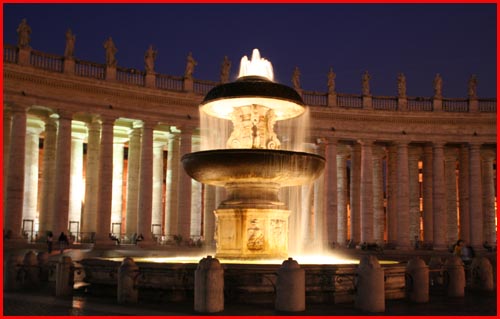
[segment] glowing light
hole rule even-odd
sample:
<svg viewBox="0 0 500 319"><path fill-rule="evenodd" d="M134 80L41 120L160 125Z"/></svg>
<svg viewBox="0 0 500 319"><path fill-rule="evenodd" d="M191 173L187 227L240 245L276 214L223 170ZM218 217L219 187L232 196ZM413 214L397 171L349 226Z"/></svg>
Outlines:
<svg viewBox="0 0 500 319"><path fill-rule="evenodd" d="M240 69L238 77L251 76L259 76L264 77L272 81L274 77L273 73L273 69L271 64L267 59L261 58L260 53L258 49L253 49L251 60L248 60L248 57L246 55L242 57L240 64Z"/></svg>

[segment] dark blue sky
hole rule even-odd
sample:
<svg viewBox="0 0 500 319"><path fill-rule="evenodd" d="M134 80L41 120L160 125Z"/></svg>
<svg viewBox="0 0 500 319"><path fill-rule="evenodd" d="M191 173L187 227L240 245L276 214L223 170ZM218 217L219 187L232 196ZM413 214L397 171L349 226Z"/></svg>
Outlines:
<svg viewBox="0 0 500 319"><path fill-rule="evenodd" d="M294 66L300 67L302 87L306 90L326 91L327 74L331 65L337 75L336 82L338 93L361 93L361 74L367 69L371 75L371 90L374 95L397 95L396 77L400 71L406 74L408 96L431 96L433 92L432 81L437 72L443 77L443 96L448 97L467 97L467 80L472 73L478 76L478 93L480 97L496 97L496 4L242 4L4 4L4 44L17 44L16 28L24 17L32 29L31 46L36 50L60 55L64 53L66 29L71 28L76 35L75 56L79 59L101 63L105 61L104 41L111 35L118 49L116 57L120 67L144 69L144 54L151 43L159 50L155 68L158 73L182 76L184 72L186 57L190 51L198 62L193 76L198 79L218 80L221 62L226 54L232 62L232 79L237 76L240 58L244 55L250 56L253 48L259 48L262 56L272 61L275 72L275 80L290 86Z"/></svg>

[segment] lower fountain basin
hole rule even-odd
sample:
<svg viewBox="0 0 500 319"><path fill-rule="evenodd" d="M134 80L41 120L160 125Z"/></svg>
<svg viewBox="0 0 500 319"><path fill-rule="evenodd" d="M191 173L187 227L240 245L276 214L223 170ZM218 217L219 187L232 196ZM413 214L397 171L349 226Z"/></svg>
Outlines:
<svg viewBox="0 0 500 319"><path fill-rule="evenodd" d="M216 186L225 186L231 184L273 184L279 187L301 185L310 183L320 176L324 169L325 159L318 155L309 153L266 149L220 149L190 153L183 156L182 161L184 168L188 175L200 182Z"/></svg>

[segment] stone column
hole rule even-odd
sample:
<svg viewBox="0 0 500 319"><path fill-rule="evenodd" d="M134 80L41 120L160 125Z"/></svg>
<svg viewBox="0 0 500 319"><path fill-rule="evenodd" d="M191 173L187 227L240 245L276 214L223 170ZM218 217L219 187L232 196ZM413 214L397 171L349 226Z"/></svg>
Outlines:
<svg viewBox="0 0 500 319"><path fill-rule="evenodd" d="M87 145L85 187L85 201L81 227L82 237L85 241L91 240L92 234L97 232L97 221L98 199L100 155L100 146L101 124L99 120L94 117L91 122L87 124L88 134L87 141Z"/></svg>
<svg viewBox="0 0 500 319"><path fill-rule="evenodd" d="M345 146L340 146L339 144L339 148L336 160L337 166L337 238L336 240L339 245L345 245L347 241L347 233L348 229L347 216L347 182L346 153Z"/></svg>
<svg viewBox="0 0 500 319"><path fill-rule="evenodd" d="M179 195L178 208L178 230L183 239L187 240L190 238L191 222L191 190L192 192L191 178L185 171L180 160L178 161L179 179L179 190L178 197ZM184 128L181 133L180 148L180 157L191 152L192 142L192 129Z"/></svg>
<svg viewBox="0 0 500 319"><path fill-rule="evenodd" d="M68 233L68 227L70 192L71 170L71 134L72 114L65 111L59 111L59 123L57 140L56 159L56 179L54 211L55 211L53 228L54 232L54 237L58 237L61 232Z"/></svg>
<svg viewBox="0 0 500 319"><path fill-rule="evenodd" d="M141 154L141 146L142 122L137 121L133 123L133 127L129 134L127 181L126 213L126 221L125 230L128 236L133 236L134 232L138 236L137 222L139 191L140 158Z"/></svg>
<svg viewBox="0 0 500 319"><path fill-rule="evenodd" d="M496 156L495 150L485 150L483 152L482 173L483 201L484 223L483 232L484 230L484 240L491 244L496 242L496 238L495 211L495 187L494 180L495 182L493 167L493 162Z"/></svg>
<svg viewBox="0 0 500 319"><path fill-rule="evenodd" d="M415 238L420 241L420 194L419 171L419 161L421 153L421 148L418 146L412 146L409 150L408 155L409 163L408 161L409 173L409 229L410 233L409 235L410 241L413 247L415 244Z"/></svg>
<svg viewBox="0 0 500 319"><path fill-rule="evenodd" d="M3 181L3 202L6 203L7 201L7 184L8 184L7 180L9 163L10 151L11 136L12 118L12 112L4 104L3 123Z"/></svg>
<svg viewBox="0 0 500 319"><path fill-rule="evenodd" d="M399 141L397 144L397 199L397 223L398 227L397 242L397 247L400 249L410 249L411 246L410 241L410 208L409 193L410 189L409 182L408 141Z"/></svg>
<svg viewBox="0 0 500 319"><path fill-rule="evenodd" d="M469 152L467 144L461 144L459 152L459 223L460 227L459 232L459 238L462 238L465 242L470 243L470 224L469 201L470 200L469 193Z"/></svg>
<svg viewBox="0 0 500 319"><path fill-rule="evenodd" d="M125 228L123 224L123 184L124 162L124 145L128 140L128 128L121 126L115 125L113 129L113 167L112 190L111 226L111 232L115 234L119 231L119 237L124 232ZM120 224L119 228L113 226L113 224Z"/></svg>
<svg viewBox="0 0 500 319"><path fill-rule="evenodd" d="M398 227L397 220L398 213L397 212L397 191L398 187L397 180L397 148L394 144L389 146L388 150L387 173L387 184L388 182L387 190L388 194L387 203L387 242L391 244L396 244L397 240Z"/></svg>
<svg viewBox="0 0 500 319"><path fill-rule="evenodd" d="M153 241L151 230L152 212L152 205L153 195L152 196L153 183L153 129L156 123L149 121L145 121L143 126L141 150L140 175L139 201L138 218L137 222L138 234L143 234L144 240L140 243L143 245L151 244Z"/></svg>
<svg viewBox="0 0 500 319"><path fill-rule="evenodd" d="M434 216L433 211L433 147L429 144L425 144L423 152L423 218L423 242L427 244L433 243L433 220Z"/></svg>
<svg viewBox="0 0 500 319"><path fill-rule="evenodd" d="M351 153L350 188L350 233L351 235L350 239L355 243L359 243L361 239L360 218L360 197L361 163L361 148L360 144L356 143L351 149Z"/></svg>
<svg viewBox="0 0 500 319"><path fill-rule="evenodd" d="M191 178L191 187L192 185L191 194L191 224L190 233L192 237L199 238L201 234L202 220L202 183L198 182ZM199 151L200 149L200 136L193 136L192 141L192 152Z"/></svg>
<svg viewBox="0 0 500 319"><path fill-rule="evenodd" d="M77 222L78 227L77 228L68 223L68 225L72 235L78 235L73 233L81 230L81 226L82 204L84 192L83 171L83 142L87 132L85 123L77 121L72 121L72 130L70 176L70 193L69 212L68 216L69 222Z"/></svg>
<svg viewBox="0 0 500 319"><path fill-rule="evenodd" d="M459 235L458 231L457 208L457 188L456 165L456 150L453 148L447 148L445 152L445 166L446 192L446 243L448 247L457 241Z"/></svg>
<svg viewBox="0 0 500 319"><path fill-rule="evenodd" d="M373 231L374 227L373 216L373 159L372 152L373 140L360 140L361 148L361 172L360 195L360 214L361 242L364 243L374 243L374 235Z"/></svg>
<svg viewBox="0 0 500 319"><path fill-rule="evenodd" d="M470 243L474 249L482 250L483 249L482 245L484 240L483 233L483 222L484 218L482 201L483 197L481 166L481 157L480 153L481 143L477 142L471 142L469 145L469 182L470 198L469 202L470 222Z"/></svg>
<svg viewBox="0 0 500 319"><path fill-rule="evenodd" d="M215 247L215 242L214 238L215 230L215 216L214 212L216 208L216 204L215 200L216 194L216 187L211 185L204 185L204 197L203 220L203 233L202 233L204 237L205 243L208 247Z"/></svg>
<svg viewBox="0 0 500 319"><path fill-rule="evenodd" d="M27 129L25 145L25 168L24 185L23 208L23 224L22 226L24 231L29 232L27 235L34 236L35 224L37 215L38 193L39 158L39 142L40 134L44 128L44 123L40 119L28 117L27 122ZM31 225L28 224L24 225L25 219L28 223L31 222Z"/></svg>
<svg viewBox="0 0 500 319"><path fill-rule="evenodd" d="M327 243L337 242L337 227L338 223L337 212L337 181L337 140L334 138L330 138L324 142L327 142L325 151L326 159L326 169L324 175L326 188L324 186L324 191L320 200L325 205L324 210L326 214L325 226Z"/></svg>
<svg viewBox="0 0 500 319"><path fill-rule="evenodd" d="M164 149L168 144L168 133L160 131L154 131L153 144L153 187L152 210L152 227L153 235L160 236L163 234L163 201L162 201L164 192L163 188L164 166Z"/></svg>
<svg viewBox="0 0 500 319"><path fill-rule="evenodd" d="M180 137L178 133L169 134L168 153L167 161L166 184L165 226L167 238L172 240L174 235L178 235L178 206L179 178L180 148Z"/></svg>
<svg viewBox="0 0 500 319"><path fill-rule="evenodd" d="M41 236L45 236L47 231L53 231L54 217L54 209L55 197L54 199L56 180L55 182L56 168L56 153L57 131L57 120L52 117L47 117L45 124L45 136L43 146L42 173L42 181L40 202L39 223L39 232Z"/></svg>
<svg viewBox="0 0 500 319"><path fill-rule="evenodd" d="M99 169L99 179L98 200L97 218L99 222L97 224L97 230L95 238L96 245L103 245L111 244L109 237L111 222L112 195L113 169L113 136L114 118L105 116L101 116L102 126L101 135Z"/></svg>
<svg viewBox="0 0 500 319"><path fill-rule="evenodd" d="M4 207L4 229L8 239L19 240L22 238L21 234L23 207L25 163L25 150L27 122L27 107L15 104L12 109L13 116L12 121L11 136L11 140L16 142L10 144L10 154L7 179L7 201Z"/></svg>
<svg viewBox="0 0 500 319"><path fill-rule="evenodd" d="M383 159L385 155L385 152L383 148L379 146L375 146L373 149L373 202L374 236L374 241L379 245L383 245L384 243L385 220L384 211L384 194L383 171L382 167L383 165Z"/></svg>
<svg viewBox="0 0 500 319"><path fill-rule="evenodd" d="M444 142L434 142L433 145L433 218L433 248L436 250L446 250L446 233L445 229L446 221L445 174L444 161Z"/></svg>

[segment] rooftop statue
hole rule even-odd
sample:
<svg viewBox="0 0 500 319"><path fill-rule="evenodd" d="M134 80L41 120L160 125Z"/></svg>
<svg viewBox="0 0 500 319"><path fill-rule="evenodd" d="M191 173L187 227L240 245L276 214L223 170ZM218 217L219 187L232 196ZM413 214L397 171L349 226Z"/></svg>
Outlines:
<svg viewBox="0 0 500 319"><path fill-rule="evenodd" d="M192 79L192 74L194 73L194 69L197 64L197 61L192 57L192 53L191 52L188 54L186 67L185 74L185 78Z"/></svg>
<svg viewBox="0 0 500 319"><path fill-rule="evenodd" d="M292 77L292 81L294 89L296 90L300 90L301 86L300 85L300 75L301 75L300 71L298 67L295 67Z"/></svg>
<svg viewBox="0 0 500 319"><path fill-rule="evenodd" d="M468 95L470 99L476 99L477 97L477 79L476 75L472 75L469 80L468 85Z"/></svg>
<svg viewBox="0 0 500 319"><path fill-rule="evenodd" d="M31 29L29 25L27 23L26 19L22 19L22 20L17 29L18 37L18 47L21 48L30 48L29 44L30 40Z"/></svg>
<svg viewBox="0 0 500 319"><path fill-rule="evenodd" d="M69 28L66 32L66 43L65 52L64 54L65 58L73 58L74 54L74 50L76 37Z"/></svg>
<svg viewBox="0 0 500 319"><path fill-rule="evenodd" d="M362 76L362 94L366 96L371 94L370 91L370 78L371 78L367 70Z"/></svg>
<svg viewBox="0 0 500 319"><path fill-rule="evenodd" d="M406 78L404 74L403 73L399 73L398 76L398 96L401 97L406 97Z"/></svg>
<svg viewBox="0 0 500 319"><path fill-rule="evenodd" d="M435 75L434 82L434 97L437 98L442 98L442 88L443 82L442 84L442 79L439 73Z"/></svg>
<svg viewBox="0 0 500 319"><path fill-rule="evenodd" d="M118 51L111 37L109 37L104 44L104 48L106 49L106 65L112 67L116 67L117 63L115 56L116 52Z"/></svg>
<svg viewBox="0 0 500 319"><path fill-rule="evenodd" d="M157 50L154 50L153 46L151 44L146 52L144 59L146 72L149 73L154 73L154 65L157 54Z"/></svg>
<svg viewBox="0 0 500 319"><path fill-rule="evenodd" d="M223 62L221 66L220 81L222 83L228 83L230 74L231 62L228 58L229 57L225 56Z"/></svg>
<svg viewBox="0 0 500 319"><path fill-rule="evenodd" d="M335 93L335 81L336 75L333 71L333 68L330 68L330 70L328 74L328 85L327 83L328 89L328 93L333 94L331 93Z"/></svg>

